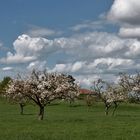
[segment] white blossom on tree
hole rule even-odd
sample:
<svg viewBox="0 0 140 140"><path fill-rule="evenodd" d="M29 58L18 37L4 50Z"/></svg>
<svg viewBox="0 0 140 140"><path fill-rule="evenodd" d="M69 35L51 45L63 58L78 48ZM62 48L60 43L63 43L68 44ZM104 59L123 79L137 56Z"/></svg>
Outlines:
<svg viewBox="0 0 140 140"><path fill-rule="evenodd" d="M28 98L23 94L21 93L23 93L24 85L24 81L18 78L19 79L12 80L11 78L11 82L10 80L5 94L4 95L8 100L12 102L17 103L20 105L20 112L21 116L23 113L23 109L26 104L28 100Z"/></svg>
<svg viewBox="0 0 140 140"><path fill-rule="evenodd" d="M73 77L69 75L56 73L47 73L46 71L40 72L33 70L32 72L27 78L23 79L17 79L13 80L9 85L7 92L14 97L15 96L19 96L20 93L22 96L27 98L31 100L37 105L39 106L39 111L38 118L39 120L43 120L44 112L44 107L51 102L56 99L65 99L74 98L79 95L79 88L75 81Z"/></svg>
<svg viewBox="0 0 140 140"><path fill-rule="evenodd" d="M129 99L134 101L135 102L139 102L140 100L140 72L135 73L137 74L131 75L125 73L121 73L120 76L119 84L125 89L123 90L126 90L127 91L129 95Z"/></svg>
<svg viewBox="0 0 140 140"><path fill-rule="evenodd" d="M114 107L112 115L114 115L115 112L118 106L118 103L123 102L127 100L127 93L121 86L113 84L110 84L100 79L96 81L95 81L93 86L92 88L96 93L98 97L102 100L105 106L105 114L108 115L109 108L114 105Z"/></svg>

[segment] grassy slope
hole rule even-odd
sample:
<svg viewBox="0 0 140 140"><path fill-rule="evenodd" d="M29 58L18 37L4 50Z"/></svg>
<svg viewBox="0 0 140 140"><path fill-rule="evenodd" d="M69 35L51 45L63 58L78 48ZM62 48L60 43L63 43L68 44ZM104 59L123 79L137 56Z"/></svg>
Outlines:
<svg viewBox="0 0 140 140"><path fill-rule="evenodd" d="M38 108L33 106L27 106L25 110L25 115L19 115L18 105L12 105L8 104L3 101L0 101L0 140L132 140L140 140L140 106L131 104L132 105L121 105L115 117L108 116L104 116L103 107L102 105L94 105L91 109L83 105L72 107L66 104L64 104L49 106L46 108L45 117L44 121L38 121L36 113Z"/></svg>

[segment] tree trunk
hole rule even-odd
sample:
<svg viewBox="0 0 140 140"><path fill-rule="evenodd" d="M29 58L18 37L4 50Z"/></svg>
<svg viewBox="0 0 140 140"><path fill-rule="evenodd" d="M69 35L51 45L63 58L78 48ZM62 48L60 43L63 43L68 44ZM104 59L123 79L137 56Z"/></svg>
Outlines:
<svg viewBox="0 0 140 140"><path fill-rule="evenodd" d="M23 115L23 112L24 108L23 110L24 106L22 103L19 103L20 107L20 114Z"/></svg>
<svg viewBox="0 0 140 140"><path fill-rule="evenodd" d="M108 106L106 106L105 109L105 114L107 117L108 113Z"/></svg>
<svg viewBox="0 0 140 140"><path fill-rule="evenodd" d="M105 115L108 115L109 109L111 106L111 104L109 103L105 103Z"/></svg>
<svg viewBox="0 0 140 140"><path fill-rule="evenodd" d="M43 120L44 114L44 106L39 106L39 109L38 120Z"/></svg>
<svg viewBox="0 0 140 140"><path fill-rule="evenodd" d="M118 106L117 102L114 102L114 106L115 104L112 115L113 117Z"/></svg>

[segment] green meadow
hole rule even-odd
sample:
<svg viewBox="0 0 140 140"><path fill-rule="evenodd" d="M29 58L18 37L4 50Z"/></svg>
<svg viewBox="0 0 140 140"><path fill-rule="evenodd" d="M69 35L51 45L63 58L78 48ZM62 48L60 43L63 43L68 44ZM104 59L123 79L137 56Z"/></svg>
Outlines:
<svg viewBox="0 0 140 140"><path fill-rule="evenodd" d="M55 103L46 107L45 112L44 121L37 121L37 114L38 110L37 106L30 105L26 106L24 111L24 115L19 115L19 108L17 104L10 104L2 100L0 102L0 140L140 140L140 105L132 104L124 104L120 105L117 111L115 116L111 116L111 113L107 116L104 115L104 108L103 104L99 103L94 104L92 107L88 107L83 103L78 102L71 106L67 103L61 103L57 104Z"/></svg>

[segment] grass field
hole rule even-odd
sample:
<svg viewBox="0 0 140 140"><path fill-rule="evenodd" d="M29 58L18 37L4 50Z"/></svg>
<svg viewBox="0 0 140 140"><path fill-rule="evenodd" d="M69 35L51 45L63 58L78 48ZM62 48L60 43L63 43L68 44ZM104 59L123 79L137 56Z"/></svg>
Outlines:
<svg viewBox="0 0 140 140"><path fill-rule="evenodd" d="M62 103L58 105L53 105L46 107L45 113L45 117L43 121L37 121L37 107L29 105L25 107L25 115L20 115L18 105L10 105L4 101L0 101L0 140L140 140L140 106L132 104L124 104L120 106L116 113L116 116L112 117L111 115L107 116L104 116L104 110L103 105L99 104L95 104L94 106L89 108L83 104L78 103L74 106L70 106L67 104Z"/></svg>

